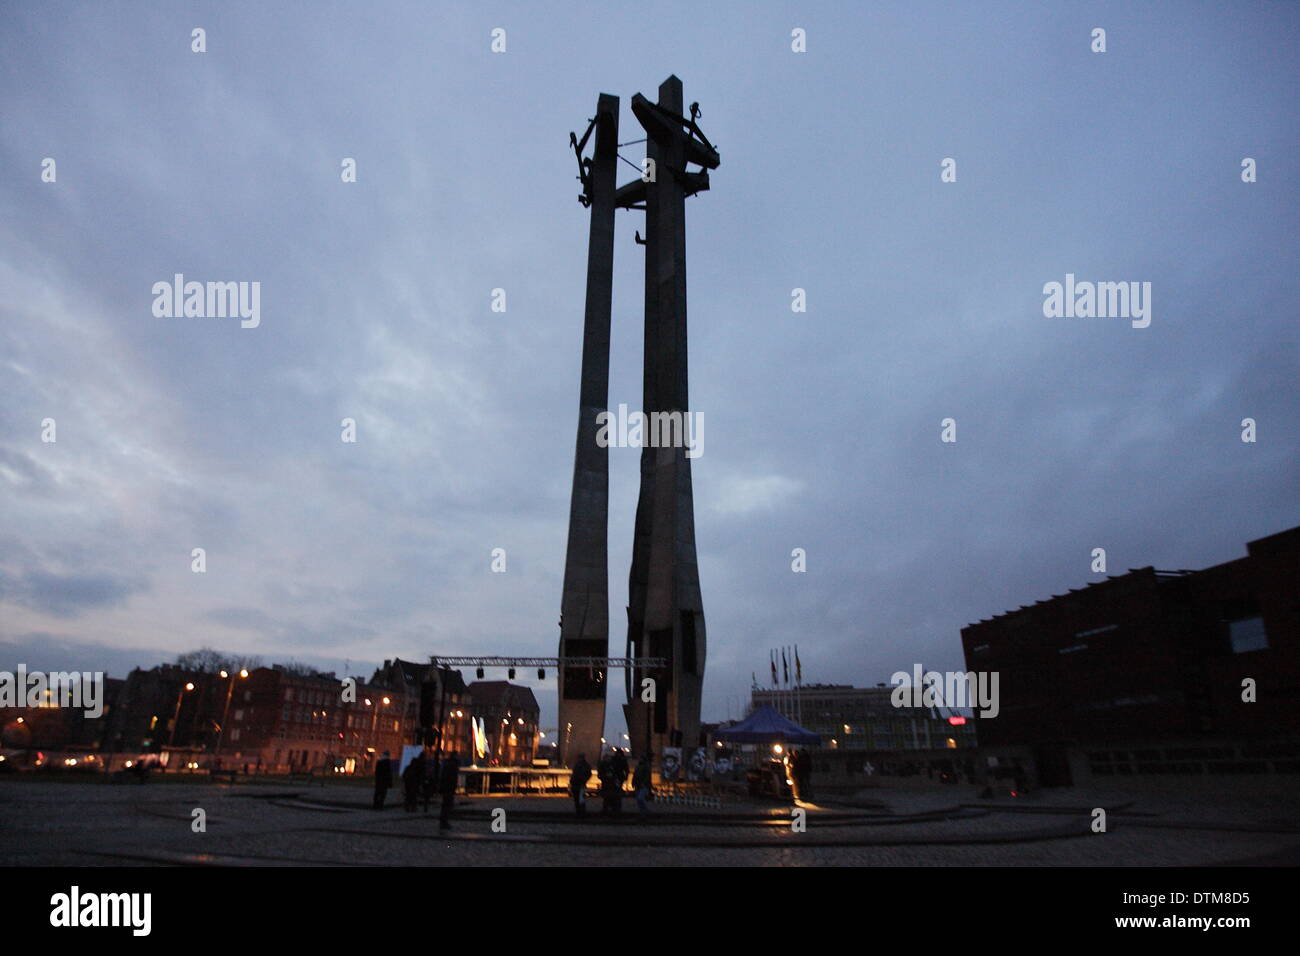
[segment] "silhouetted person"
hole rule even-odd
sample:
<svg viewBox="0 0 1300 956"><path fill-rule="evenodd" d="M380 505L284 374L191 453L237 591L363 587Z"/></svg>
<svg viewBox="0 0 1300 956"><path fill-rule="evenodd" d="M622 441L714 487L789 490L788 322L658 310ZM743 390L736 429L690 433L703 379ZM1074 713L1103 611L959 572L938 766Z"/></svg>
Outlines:
<svg viewBox="0 0 1300 956"><path fill-rule="evenodd" d="M436 753L426 755L425 770L422 786L423 806L424 813L429 813L431 804L440 787L440 762Z"/></svg>
<svg viewBox="0 0 1300 956"><path fill-rule="evenodd" d="M626 754L622 749L616 749L613 756L613 768L615 780L614 807L615 812L621 812L621 805L623 797L623 790L630 772L629 766Z"/></svg>
<svg viewBox="0 0 1300 956"><path fill-rule="evenodd" d="M784 772L784 778L789 782L793 799L796 803L801 799L800 786L796 767L797 751L793 749L788 749L780 761ZM781 792L778 786L778 794Z"/></svg>
<svg viewBox="0 0 1300 956"><path fill-rule="evenodd" d="M811 754L806 748L796 752L794 764L795 778L798 788L798 799L809 802L813 800L811 783L812 773L812 759Z"/></svg>
<svg viewBox="0 0 1300 956"><path fill-rule="evenodd" d="M375 789L373 807L377 810L383 810L387 792L391 788L393 779L392 764L389 751L384 751L380 760L375 763Z"/></svg>
<svg viewBox="0 0 1300 956"><path fill-rule="evenodd" d="M602 800L602 814L608 814L617 810L616 804L618 789L614 759L612 754L608 753L600 759L597 768L597 772Z"/></svg>
<svg viewBox="0 0 1300 956"><path fill-rule="evenodd" d="M441 796L440 823L440 830L445 831L451 828L450 819L454 806L460 765L458 752L453 751L441 761L441 765L439 769L439 788Z"/></svg>
<svg viewBox="0 0 1300 956"><path fill-rule="evenodd" d="M649 812L648 802L650 797L652 782L652 755L648 753L641 758L632 777L632 783L640 815L645 818Z"/></svg>
<svg viewBox="0 0 1300 956"><path fill-rule="evenodd" d="M592 769L586 759L585 754L579 754L578 761L571 770L570 788L575 807L576 813L579 817L585 816L586 790L587 783L592 775Z"/></svg>
<svg viewBox="0 0 1300 956"><path fill-rule="evenodd" d="M402 778L404 793L404 809L408 812L416 812L425 771L424 755L421 753L412 758L402 774Z"/></svg>

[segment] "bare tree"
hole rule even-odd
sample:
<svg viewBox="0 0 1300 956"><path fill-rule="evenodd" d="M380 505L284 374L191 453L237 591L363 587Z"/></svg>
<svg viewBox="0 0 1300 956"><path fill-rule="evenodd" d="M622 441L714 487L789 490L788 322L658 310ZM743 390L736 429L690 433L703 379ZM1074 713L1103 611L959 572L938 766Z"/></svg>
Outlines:
<svg viewBox="0 0 1300 956"><path fill-rule="evenodd" d="M288 663L278 663L273 666L284 673L295 676L308 677L315 677L323 675L325 673L307 664L290 660Z"/></svg>
<svg viewBox="0 0 1300 956"><path fill-rule="evenodd" d="M263 665L259 656L237 655L219 651L209 647L204 647L196 650L180 654L176 659L176 664L186 670L201 673L217 673L223 669L232 673L243 669L252 670Z"/></svg>

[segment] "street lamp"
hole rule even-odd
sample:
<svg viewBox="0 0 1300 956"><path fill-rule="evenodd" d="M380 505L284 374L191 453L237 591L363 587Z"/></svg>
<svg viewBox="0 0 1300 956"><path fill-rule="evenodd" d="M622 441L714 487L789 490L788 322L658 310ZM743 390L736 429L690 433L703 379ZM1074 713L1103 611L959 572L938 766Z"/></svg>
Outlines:
<svg viewBox="0 0 1300 956"><path fill-rule="evenodd" d="M376 744L377 719L379 710L379 705L373 705L372 716L371 743L372 749ZM386 707L391 703L389 696L384 696L381 700L382 705ZM367 698L367 704L372 703Z"/></svg>
<svg viewBox="0 0 1300 956"><path fill-rule="evenodd" d="M174 746L180 710L184 692L194 691L195 685L191 682L186 682L178 693L169 742L169 746Z"/></svg>
<svg viewBox="0 0 1300 956"><path fill-rule="evenodd" d="M219 758L233 692L234 682L235 677L222 668L219 675L224 679L228 679L228 689L224 707L222 720L219 729L214 752ZM240 679L246 679L249 675L248 669L241 669L238 675Z"/></svg>

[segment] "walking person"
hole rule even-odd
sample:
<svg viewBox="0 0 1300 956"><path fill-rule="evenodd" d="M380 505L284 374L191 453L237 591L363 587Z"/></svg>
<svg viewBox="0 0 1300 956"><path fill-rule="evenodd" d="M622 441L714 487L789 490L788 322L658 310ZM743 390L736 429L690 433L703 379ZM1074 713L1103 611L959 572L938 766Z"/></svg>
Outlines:
<svg viewBox="0 0 1300 956"><path fill-rule="evenodd" d="M392 785L392 763L390 757L390 752L386 750L375 766L375 786L373 808L377 810L383 810L387 793Z"/></svg>
<svg viewBox="0 0 1300 956"><path fill-rule="evenodd" d="M412 758L402 774L402 780L404 792L404 811L409 812L416 812L425 771L424 754L420 753Z"/></svg>
<svg viewBox="0 0 1300 956"><path fill-rule="evenodd" d="M645 818L649 813L648 803L651 797L652 775L652 754L646 753L638 764L632 778L632 783L640 817Z"/></svg>
<svg viewBox="0 0 1300 956"><path fill-rule="evenodd" d="M616 814L621 812L623 793L629 774L629 766L626 754L622 749L615 749L613 757L614 795L613 808Z"/></svg>
<svg viewBox="0 0 1300 956"><path fill-rule="evenodd" d="M795 761L796 778L799 790L799 798L805 802L813 802L813 796L811 783L812 773L812 758L810 750L805 749L798 751Z"/></svg>
<svg viewBox="0 0 1300 956"><path fill-rule="evenodd" d="M570 782L570 790L574 802L576 815L580 817L585 817L586 797L586 790L587 784L592 774L592 769L584 754L579 754L577 763L572 767Z"/></svg>
<svg viewBox="0 0 1300 956"><path fill-rule="evenodd" d="M600 760L597 767L597 772L602 800L602 815L607 815L614 811L617 789L615 778L615 769L612 754L606 753Z"/></svg>
<svg viewBox="0 0 1300 956"><path fill-rule="evenodd" d="M440 789L440 763L436 753L426 755L425 770L422 786L423 806L423 813L428 814L434 797Z"/></svg>
<svg viewBox="0 0 1300 956"><path fill-rule="evenodd" d="M802 797L802 791L798 761L799 755L797 751L789 748L782 760L786 778L790 784L793 802L799 803Z"/></svg>
<svg viewBox="0 0 1300 956"><path fill-rule="evenodd" d="M440 831L446 831L451 829L450 819L454 806L460 766L458 751L453 751L441 761L439 780L439 788L441 796L440 823Z"/></svg>

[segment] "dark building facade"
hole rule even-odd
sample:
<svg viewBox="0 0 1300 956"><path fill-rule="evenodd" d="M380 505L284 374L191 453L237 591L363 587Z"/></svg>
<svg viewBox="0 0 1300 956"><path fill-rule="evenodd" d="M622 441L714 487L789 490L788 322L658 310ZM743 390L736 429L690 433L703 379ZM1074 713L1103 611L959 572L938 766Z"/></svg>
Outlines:
<svg viewBox="0 0 1300 956"><path fill-rule="evenodd" d="M423 744L458 751L466 763L475 752L474 722L477 718L486 748L482 763L529 766L538 752L540 708L531 689L505 681L480 681L468 688L460 672L435 664L385 660L368 681L279 665L236 671L195 671L172 664L133 670L125 680L106 678L102 715L90 719L81 709L53 707L0 707L0 750L9 770L54 765L39 754L99 769L118 770L145 755L154 755L167 771L222 769L261 773L369 774L383 750L398 756L403 746Z"/></svg>
<svg viewBox="0 0 1300 956"><path fill-rule="evenodd" d="M430 663L418 663L394 659L387 661L372 677L372 684L404 690L406 700L404 718L413 731L409 744L423 743L437 748L442 741L443 749L456 749L461 745L469 719L466 710L468 698L466 685L459 671Z"/></svg>
<svg viewBox="0 0 1300 956"><path fill-rule="evenodd" d="M921 786L957 779L969 780L976 778L976 721L966 708L893 706L893 686L855 687L850 685L806 684L797 691L755 688L751 693L751 706L769 705L822 738L821 747L812 749L814 774L823 786L854 789L878 786ZM726 747L715 745L720 753Z"/></svg>
<svg viewBox="0 0 1300 956"><path fill-rule="evenodd" d="M540 709L534 694L530 688L505 681L475 681L468 686L468 713L472 720L461 747L462 760L468 754L472 762L480 764L488 763L504 766L529 766L537 753ZM472 722L477 722L482 733L476 746Z"/></svg>
<svg viewBox="0 0 1300 956"><path fill-rule="evenodd" d="M99 717L89 717L84 709L65 707L0 707L0 747L33 751L52 751L94 754L104 749L111 717L125 682L121 679L104 678L104 699Z"/></svg>
<svg viewBox="0 0 1300 956"><path fill-rule="evenodd" d="M1035 764L1039 781L1045 785L1078 783L1080 778L1293 773L1300 768L1296 743L1300 714L1300 527L1248 543L1246 557L1200 571L1139 569L970 625L961 631L967 669L1000 673L1000 715L977 721L982 747L1023 748ZM1245 680L1254 681L1254 703L1243 699Z"/></svg>
<svg viewBox="0 0 1300 956"><path fill-rule="evenodd" d="M450 715L463 703L464 683L459 673L393 659L385 663L368 682L356 677L348 689L336 675L278 666L235 672L197 672L170 665L134 670L121 685L102 721L101 748L120 762L148 752L166 755L168 769L217 766L269 773L305 771L332 773L368 773L382 751L399 752L403 745L432 741L438 704L442 709L447 734L455 734Z"/></svg>
<svg viewBox="0 0 1300 956"><path fill-rule="evenodd" d="M799 688L797 702L793 691L755 688L751 693L752 706L770 705L787 717L823 737L822 750L882 751L936 749L968 749L975 746L975 722L957 711L944 708L898 708L892 702L893 687L884 685L863 689L849 685L809 684Z"/></svg>
<svg viewBox="0 0 1300 956"><path fill-rule="evenodd" d="M224 702L225 686L217 687L219 675L193 671L174 665L165 664L148 669L134 668L122 683L114 706L108 715L103 749L110 754L159 753L169 748L201 749L216 742L220 727L220 705Z"/></svg>
<svg viewBox="0 0 1300 956"><path fill-rule="evenodd" d="M342 681L331 674L306 674L274 668L258 668L237 684L228 722L229 731L217 755L223 765L264 772L370 773L375 760L385 750L399 753L403 744L415 741L418 725L410 715L419 698L402 685L357 681L353 692L344 695Z"/></svg>

